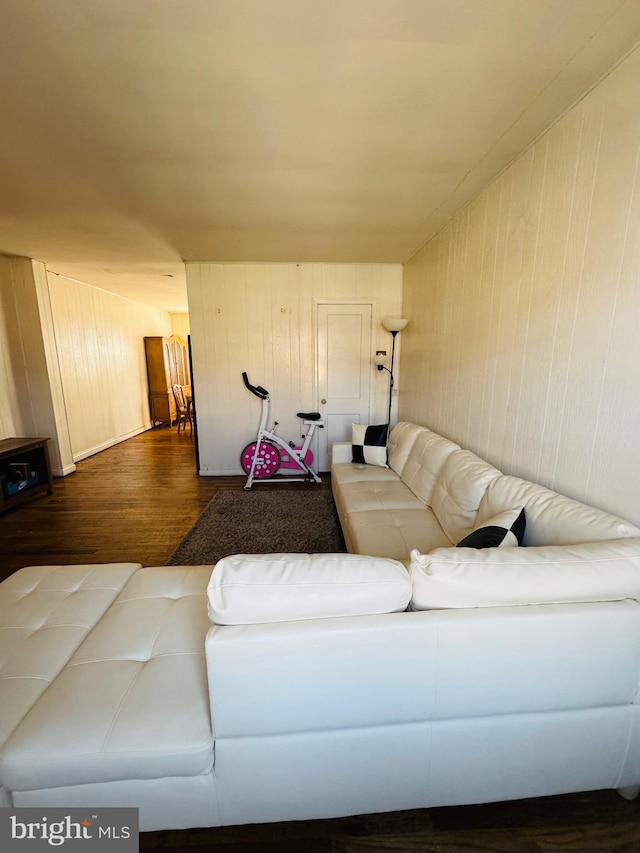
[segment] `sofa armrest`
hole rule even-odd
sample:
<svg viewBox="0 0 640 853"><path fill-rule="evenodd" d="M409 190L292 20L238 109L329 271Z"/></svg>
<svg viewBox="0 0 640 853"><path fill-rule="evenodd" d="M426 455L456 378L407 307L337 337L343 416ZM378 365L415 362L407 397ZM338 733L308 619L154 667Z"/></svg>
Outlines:
<svg viewBox="0 0 640 853"><path fill-rule="evenodd" d="M337 442L332 445L331 454L331 464L345 463L346 462L351 463L353 458L352 453L352 444L349 440L344 442Z"/></svg>

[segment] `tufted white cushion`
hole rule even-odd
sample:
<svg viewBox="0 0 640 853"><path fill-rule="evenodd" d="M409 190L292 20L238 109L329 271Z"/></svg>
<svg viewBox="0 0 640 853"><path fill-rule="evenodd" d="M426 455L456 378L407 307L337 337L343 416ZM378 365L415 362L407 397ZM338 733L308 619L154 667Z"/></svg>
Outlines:
<svg viewBox="0 0 640 853"><path fill-rule="evenodd" d="M26 567L10 576L0 584L0 747L65 665L73 653L112 603L131 576L141 567L138 563Z"/></svg>
<svg viewBox="0 0 640 853"><path fill-rule="evenodd" d="M479 506L489 484L500 475L500 471L468 450L456 450L449 454L433 489L431 506L439 522L452 544L456 543L474 529Z"/></svg>
<svg viewBox="0 0 640 853"><path fill-rule="evenodd" d="M2 764L3 781L9 789L22 790L79 785L133 779L147 779L208 774L214 761L204 651L205 636L209 626L206 610L206 585L212 570L208 567L152 567L138 570L75 653L11 735L5 745Z"/></svg>
<svg viewBox="0 0 640 853"><path fill-rule="evenodd" d="M391 481L378 481L343 483L340 497L348 508L349 513L361 512L369 510L400 509L410 509L426 511L424 504L397 478Z"/></svg>
<svg viewBox="0 0 640 853"><path fill-rule="evenodd" d="M212 622L222 625L232 625L301 620L330 617L386 613L405 610L411 597L411 585L407 571L402 564L393 560L352 554L272 554L268 555L237 555L224 558L216 564L207 588L209 616Z"/></svg>
<svg viewBox="0 0 640 853"><path fill-rule="evenodd" d="M404 467L415 442L420 435L424 433L427 428L408 422L398 422L391 430L389 434L388 445L388 457L389 465L398 476L402 476L404 472Z"/></svg>
<svg viewBox="0 0 640 853"><path fill-rule="evenodd" d="M345 540L351 553L366 553L390 559L399 560L405 565L409 564L411 548L415 548L424 553L429 552L438 547L447 547L451 544L434 515L428 507L421 509L405 509L369 510L345 513L342 523Z"/></svg>
<svg viewBox="0 0 640 853"><path fill-rule="evenodd" d="M421 501L430 506L434 487L438 477L443 469L447 458L455 451L460 449L459 445L435 433L425 427L422 432L416 437L403 469L402 480Z"/></svg>
<svg viewBox="0 0 640 853"><path fill-rule="evenodd" d="M613 601L627 598L640 600L640 538L585 543L577 545L489 549L447 548L437 549L429 554L421 554L415 550L411 553L412 608L416 610L578 602Z"/></svg>
<svg viewBox="0 0 640 853"><path fill-rule="evenodd" d="M342 486L346 484L360 483L364 484L375 483L395 483L399 482L397 475L390 468L386 468L358 463L353 463L351 461L334 463L331 468L332 484L336 483ZM349 460L351 460L351 443L349 443Z"/></svg>

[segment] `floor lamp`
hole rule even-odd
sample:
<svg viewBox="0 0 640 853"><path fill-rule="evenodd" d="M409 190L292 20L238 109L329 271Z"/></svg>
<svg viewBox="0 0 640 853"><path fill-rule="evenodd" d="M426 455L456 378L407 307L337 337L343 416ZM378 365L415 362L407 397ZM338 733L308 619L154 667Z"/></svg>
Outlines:
<svg viewBox="0 0 640 853"><path fill-rule="evenodd" d="M391 418L391 412L394 383L394 376L393 372L394 366L396 335L404 329L409 321L402 318L386 318L381 321L383 326L392 336L391 366L388 369L384 364L385 356L381 353L375 355L375 362L379 371L386 370L389 374L389 389L388 412L387 424L390 424Z"/></svg>

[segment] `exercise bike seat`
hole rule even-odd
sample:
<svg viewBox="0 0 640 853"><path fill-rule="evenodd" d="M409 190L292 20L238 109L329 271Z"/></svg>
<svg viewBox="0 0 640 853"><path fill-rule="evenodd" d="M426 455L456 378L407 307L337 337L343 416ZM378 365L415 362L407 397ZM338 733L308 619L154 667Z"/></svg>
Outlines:
<svg viewBox="0 0 640 853"><path fill-rule="evenodd" d="M317 421L322 419L322 415L318 412L306 413L302 412L298 412L296 416L304 420Z"/></svg>

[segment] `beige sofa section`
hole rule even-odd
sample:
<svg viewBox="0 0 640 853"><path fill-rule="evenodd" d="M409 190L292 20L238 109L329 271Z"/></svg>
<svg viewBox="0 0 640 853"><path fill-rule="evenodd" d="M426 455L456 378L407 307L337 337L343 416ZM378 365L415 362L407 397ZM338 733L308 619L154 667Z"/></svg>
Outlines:
<svg viewBox="0 0 640 853"><path fill-rule="evenodd" d="M438 548L452 547L477 526L488 521L502 511L521 506L525 508L527 523L523 546L566 545L614 539L640 535L640 529L627 521L564 496L540 485L515 477L506 475L471 452L426 427L401 421L391 431L388 446L388 468L351 463L351 443L336 443L332 450L332 488L348 552L388 557L409 564L412 549L426 554Z"/></svg>

